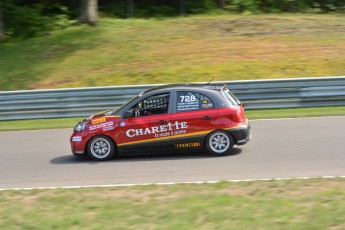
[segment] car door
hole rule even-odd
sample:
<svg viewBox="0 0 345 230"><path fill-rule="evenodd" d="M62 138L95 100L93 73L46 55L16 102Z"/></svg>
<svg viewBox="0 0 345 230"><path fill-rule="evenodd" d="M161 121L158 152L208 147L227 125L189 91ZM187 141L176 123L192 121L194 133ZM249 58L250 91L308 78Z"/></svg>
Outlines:
<svg viewBox="0 0 345 230"><path fill-rule="evenodd" d="M170 102L171 92L164 92L146 96L145 96L134 104L127 110L133 115L128 118L123 118L122 122L120 122L120 132L118 144L118 147L122 150L133 152L138 152L147 151L169 149L173 147L170 141L170 133L169 126L171 118L171 104Z"/></svg>
<svg viewBox="0 0 345 230"><path fill-rule="evenodd" d="M182 130L177 130L172 137L172 143L176 149L202 148L204 139L208 133L212 131L214 124L217 119L218 113L214 101L208 96L202 93L193 91L176 91L175 96L174 113L171 118L171 123L177 122L175 123L185 124L186 128Z"/></svg>

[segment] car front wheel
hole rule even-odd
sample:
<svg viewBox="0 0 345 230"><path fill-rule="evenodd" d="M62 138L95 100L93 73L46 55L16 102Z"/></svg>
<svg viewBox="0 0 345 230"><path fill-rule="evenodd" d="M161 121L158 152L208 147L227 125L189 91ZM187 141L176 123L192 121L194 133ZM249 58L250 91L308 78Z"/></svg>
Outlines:
<svg viewBox="0 0 345 230"><path fill-rule="evenodd" d="M106 136L96 136L92 138L91 138L88 144L87 148L89 156L93 159L99 161L103 161L111 159L114 155L115 151L115 147L114 143L111 138L110 138Z"/></svg>
<svg viewBox="0 0 345 230"><path fill-rule="evenodd" d="M232 136L228 132L221 130L217 130L209 134L206 140L206 145L209 152L214 155L218 156L222 156L228 154L229 154L233 147L233 143L234 143Z"/></svg>

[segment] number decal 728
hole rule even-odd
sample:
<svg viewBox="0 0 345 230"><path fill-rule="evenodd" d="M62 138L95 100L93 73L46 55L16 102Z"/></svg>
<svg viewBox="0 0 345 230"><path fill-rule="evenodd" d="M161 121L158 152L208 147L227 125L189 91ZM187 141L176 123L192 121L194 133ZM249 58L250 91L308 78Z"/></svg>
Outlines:
<svg viewBox="0 0 345 230"><path fill-rule="evenodd" d="M180 102L188 102L186 103L191 102L197 101L196 100L195 95L187 96L189 95L185 96L180 96Z"/></svg>

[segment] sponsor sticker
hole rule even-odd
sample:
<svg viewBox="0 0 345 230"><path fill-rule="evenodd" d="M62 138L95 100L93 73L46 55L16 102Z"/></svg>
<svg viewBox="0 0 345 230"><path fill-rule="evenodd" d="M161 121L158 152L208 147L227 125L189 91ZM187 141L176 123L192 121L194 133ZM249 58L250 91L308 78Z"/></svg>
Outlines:
<svg viewBox="0 0 345 230"><path fill-rule="evenodd" d="M92 120L92 123L93 125L101 123L106 121L107 120L103 117L101 118Z"/></svg>
<svg viewBox="0 0 345 230"><path fill-rule="evenodd" d="M125 125L125 122L121 122L120 125L122 127L126 126Z"/></svg>
<svg viewBox="0 0 345 230"><path fill-rule="evenodd" d="M114 127L112 126L105 126L107 127L103 127L103 131L115 130L114 129Z"/></svg>
<svg viewBox="0 0 345 230"><path fill-rule="evenodd" d="M188 128L188 123L186 122L180 122L177 121L173 122L169 122L165 124L158 126L154 126L145 128L137 129L128 129L126 132L126 136L131 138L137 136L149 135L154 134L155 137L163 137L175 135L182 134L186 133L186 129Z"/></svg>
<svg viewBox="0 0 345 230"><path fill-rule="evenodd" d="M82 141L82 137L80 136L76 136L72 137L72 139L73 142L78 142Z"/></svg>
<svg viewBox="0 0 345 230"><path fill-rule="evenodd" d="M207 104L208 102L208 100L202 100L202 104Z"/></svg>
<svg viewBox="0 0 345 230"><path fill-rule="evenodd" d="M101 128L103 128L103 129L107 127L113 127L113 121L109 121L109 122L102 123L91 126L89 128L90 131Z"/></svg>
<svg viewBox="0 0 345 230"><path fill-rule="evenodd" d="M196 142L194 143L189 143L175 144L175 147L178 148L187 148L196 147L200 147L200 142Z"/></svg>
<svg viewBox="0 0 345 230"><path fill-rule="evenodd" d="M212 103L208 103L206 104L202 104L202 108L206 109L207 108L213 108L213 104Z"/></svg>

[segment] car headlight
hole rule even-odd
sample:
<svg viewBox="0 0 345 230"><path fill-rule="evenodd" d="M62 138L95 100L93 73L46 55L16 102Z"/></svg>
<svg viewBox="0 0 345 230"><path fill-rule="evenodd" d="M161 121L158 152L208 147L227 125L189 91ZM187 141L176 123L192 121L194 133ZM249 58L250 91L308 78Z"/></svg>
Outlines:
<svg viewBox="0 0 345 230"><path fill-rule="evenodd" d="M85 130L86 126L85 123L78 123L76 127L73 129L77 132L80 132Z"/></svg>

